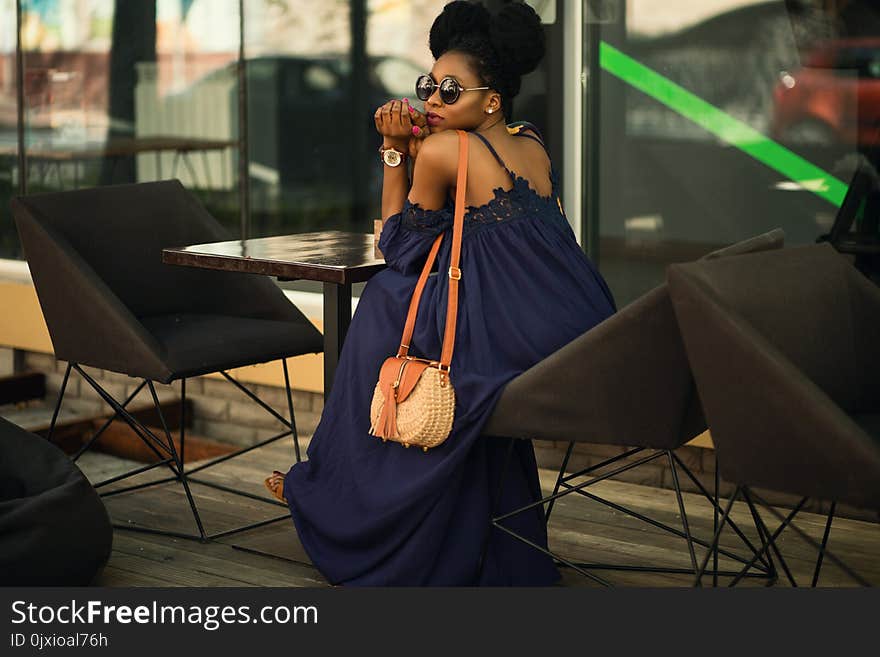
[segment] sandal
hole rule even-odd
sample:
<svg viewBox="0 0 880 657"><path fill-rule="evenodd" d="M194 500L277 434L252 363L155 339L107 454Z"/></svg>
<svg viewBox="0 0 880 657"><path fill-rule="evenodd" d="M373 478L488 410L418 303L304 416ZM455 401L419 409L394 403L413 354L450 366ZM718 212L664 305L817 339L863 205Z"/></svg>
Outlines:
<svg viewBox="0 0 880 657"><path fill-rule="evenodd" d="M283 493L284 479L285 475L278 471L273 471L272 475L268 477L264 480L264 485L275 498L284 503L287 504L287 500L284 498Z"/></svg>

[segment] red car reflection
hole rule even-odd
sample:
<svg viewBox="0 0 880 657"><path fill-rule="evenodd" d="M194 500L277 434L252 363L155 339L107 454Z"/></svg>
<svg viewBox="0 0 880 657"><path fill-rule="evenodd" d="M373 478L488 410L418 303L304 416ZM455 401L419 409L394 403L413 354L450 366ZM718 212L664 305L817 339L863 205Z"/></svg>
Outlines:
<svg viewBox="0 0 880 657"><path fill-rule="evenodd" d="M774 138L793 143L822 144L844 143L880 145L880 38L868 38L828 41L810 53L800 70L782 73L774 91L774 115L771 129Z"/></svg>

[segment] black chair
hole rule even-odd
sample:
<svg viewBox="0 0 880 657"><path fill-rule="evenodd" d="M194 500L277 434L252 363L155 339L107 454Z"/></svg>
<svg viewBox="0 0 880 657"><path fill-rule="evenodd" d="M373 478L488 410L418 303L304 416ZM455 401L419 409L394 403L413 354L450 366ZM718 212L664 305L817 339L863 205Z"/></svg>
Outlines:
<svg viewBox="0 0 880 657"><path fill-rule="evenodd" d="M710 493L674 452L706 429L666 286L657 287L511 381L504 390L483 432L488 435L569 443L552 494L529 505L493 517L490 525L528 542L503 524L508 518L546 504L545 519L549 522L556 498L576 493L685 539L691 561L692 569L573 562L552 552L545 551L561 563L603 584L607 581L588 571L604 569L681 574L696 573L697 561L694 543L708 547L709 542L692 537L678 479L679 468L717 509L717 480L715 495ZM664 524L636 511L593 494L588 488L599 482L658 459L665 459L670 468L682 523L681 529ZM570 474L566 471L576 442L630 447L622 454ZM713 259L759 250L781 248L785 233L778 229L704 256ZM723 548L721 554L744 564L748 560ZM770 564L764 561L755 576L767 576ZM745 543L754 550L746 536L736 528ZM636 461L620 463L638 456Z"/></svg>
<svg viewBox="0 0 880 657"><path fill-rule="evenodd" d="M715 536L723 529L735 500L742 496L759 523L762 535L761 554L775 554L792 585L796 583L775 541L788 526L819 551L812 582L816 586L825 556L863 585L867 582L826 549L837 502L874 510L880 509L880 350L880 292L829 245L823 244L741 256L735 259L670 266L668 274L669 289L690 362L715 444L722 477L736 486ZM791 523L809 497L832 502L821 545ZM785 517L753 490L754 486L804 497ZM758 506L781 522L772 533L760 514Z"/></svg>
<svg viewBox="0 0 880 657"><path fill-rule="evenodd" d="M82 586L90 584L106 563L112 548L112 527L101 499L77 467L59 448L5 420L0 417L0 586Z"/></svg>
<svg viewBox="0 0 880 657"><path fill-rule="evenodd" d="M163 465L172 471L169 478L109 491L112 495L175 480L183 486L199 533L195 535L124 524L119 527L203 540L262 525L288 516L281 516L208 536L189 486L190 481L276 505L267 498L192 476L197 472L290 435L297 461L300 457L286 358L322 350L322 335L269 278L162 264L162 248L230 239L222 227L176 180L19 197L12 201L13 214L57 358L68 362L49 432L50 441L71 370L75 370L115 412L74 458L90 447L117 416L123 419L160 460L96 485L100 488ZM185 464L186 378L219 372L284 425L282 432L255 445L187 470ZM289 415L287 420L226 373L230 368L283 359ZM165 383L181 381L180 451L176 449L156 395L154 382ZM82 364L143 379L142 384L125 400L116 400L82 368ZM125 409L146 385L165 433L161 438Z"/></svg>
<svg viewBox="0 0 880 657"><path fill-rule="evenodd" d="M867 159L862 159L856 169L846 194L829 232L818 237L817 242L829 241L836 250L852 257L856 268L876 284L880 285L880 215L880 182L877 172Z"/></svg>

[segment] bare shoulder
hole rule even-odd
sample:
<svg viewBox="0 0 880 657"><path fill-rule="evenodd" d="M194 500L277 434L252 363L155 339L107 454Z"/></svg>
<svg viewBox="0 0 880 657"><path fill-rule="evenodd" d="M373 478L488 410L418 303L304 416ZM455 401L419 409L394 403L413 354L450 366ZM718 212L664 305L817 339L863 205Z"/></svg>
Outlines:
<svg viewBox="0 0 880 657"><path fill-rule="evenodd" d="M417 166L421 169L443 174L449 174L457 169L458 145L458 137L455 131L449 130L431 134L425 138L418 152Z"/></svg>
<svg viewBox="0 0 880 657"><path fill-rule="evenodd" d="M436 159L453 159L457 156L458 148L458 139L457 132L453 130L446 130L437 133L433 133L426 137L419 152L420 158L423 153L428 153L431 158Z"/></svg>
<svg viewBox="0 0 880 657"><path fill-rule="evenodd" d="M538 130L533 124L526 122L521 122L508 127L508 132L515 141L523 145L524 152L528 153L530 158L536 158L547 163L549 167L552 166L546 146L542 136ZM527 137L524 139L517 139L517 137Z"/></svg>

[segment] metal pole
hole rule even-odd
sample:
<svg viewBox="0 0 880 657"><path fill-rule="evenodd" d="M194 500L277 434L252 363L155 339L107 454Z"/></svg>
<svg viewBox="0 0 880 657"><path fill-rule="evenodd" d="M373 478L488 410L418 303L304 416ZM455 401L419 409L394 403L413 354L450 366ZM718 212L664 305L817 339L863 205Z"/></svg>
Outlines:
<svg viewBox="0 0 880 657"><path fill-rule="evenodd" d="M582 149L586 172L585 198L582 200L583 206L581 211L582 221L581 229L582 245L587 254L598 266L599 252L599 228L601 181L600 177L601 141L600 123L601 105L600 87L601 83L601 70L599 60L599 42L601 37L600 26L591 22L587 27L588 37L584 53L586 60L583 70L587 72L586 91L586 101L584 105L584 117L587 128L584 132L584 143Z"/></svg>
<svg viewBox="0 0 880 657"><path fill-rule="evenodd" d="M17 92L17 132L19 177L18 186L20 195L25 195L27 191L27 165L25 148L24 119L25 106L24 83L24 59L21 40L22 12L21 0L16 0L16 70Z"/></svg>
<svg viewBox="0 0 880 657"><path fill-rule="evenodd" d="M352 104L354 110L351 115L352 124L351 129L354 156L348 165L354 167L351 172L352 196L351 220L353 225L360 226L365 225L369 187L368 170L364 170L364 164L367 160L369 134L366 128L365 118L372 116L373 108L368 106L369 91L367 82L369 71L369 59L367 54L366 31L368 16L366 0L351 0L350 8L351 52L350 51Z"/></svg>
<svg viewBox="0 0 880 657"><path fill-rule="evenodd" d="M249 164L248 110L247 103L248 99L245 54L245 5L244 0L239 0L240 24L240 37L238 67L238 94L239 136L238 144L239 156L239 183L240 205L240 238L245 241L248 237L249 229L250 201Z"/></svg>

